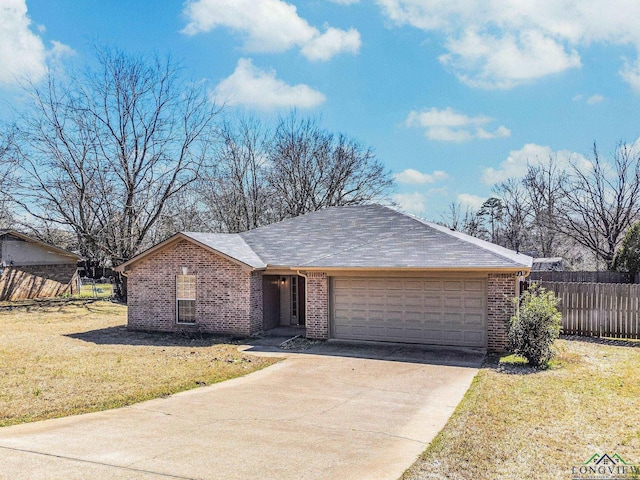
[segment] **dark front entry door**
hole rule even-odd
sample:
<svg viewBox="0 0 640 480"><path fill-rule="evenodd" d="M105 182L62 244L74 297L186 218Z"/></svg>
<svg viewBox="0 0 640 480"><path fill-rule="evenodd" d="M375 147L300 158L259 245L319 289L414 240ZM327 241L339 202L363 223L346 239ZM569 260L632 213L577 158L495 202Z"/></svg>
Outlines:
<svg viewBox="0 0 640 480"><path fill-rule="evenodd" d="M265 331L276 327L280 325L280 312L281 308L280 289L280 276L266 275L263 278L263 327Z"/></svg>

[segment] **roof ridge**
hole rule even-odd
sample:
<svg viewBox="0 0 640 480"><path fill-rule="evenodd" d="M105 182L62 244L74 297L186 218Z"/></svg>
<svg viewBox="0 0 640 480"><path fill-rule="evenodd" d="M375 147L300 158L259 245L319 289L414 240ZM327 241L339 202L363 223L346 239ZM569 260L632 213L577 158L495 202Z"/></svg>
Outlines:
<svg viewBox="0 0 640 480"><path fill-rule="evenodd" d="M252 253L259 259L262 264L268 265L268 263L254 250L252 246L248 244L244 238L240 233L236 233L235 235L236 235L242 240L243 244L247 246Z"/></svg>

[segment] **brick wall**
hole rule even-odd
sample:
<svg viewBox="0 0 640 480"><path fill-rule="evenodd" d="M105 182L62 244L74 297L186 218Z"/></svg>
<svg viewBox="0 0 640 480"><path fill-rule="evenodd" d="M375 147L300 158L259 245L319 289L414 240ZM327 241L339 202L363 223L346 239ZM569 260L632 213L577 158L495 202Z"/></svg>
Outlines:
<svg viewBox="0 0 640 480"><path fill-rule="evenodd" d="M251 325L250 330L252 334L263 330L263 292L262 288L263 284L262 275L262 271L251 272L250 283L250 323Z"/></svg>
<svg viewBox="0 0 640 480"><path fill-rule="evenodd" d="M306 334L307 338L320 339L329 339L329 331L328 278L326 273L322 272L307 272L305 275L307 279L306 282L306 303L307 314L306 321Z"/></svg>
<svg viewBox="0 0 640 480"><path fill-rule="evenodd" d="M76 272L77 268L75 263L69 264L31 265L22 266L6 267L0 277L0 300L12 300L54 297L66 294L73 294L78 293Z"/></svg>
<svg viewBox="0 0 640 480"><path fill-rule="evenodd" d="M214 333L249 335L262 329L262 285L260 272L251 272L244 270L237 264L187 241L180 240L152 254L133 265L132 270L128 274L128 327L132 329L147 330L172 331L191 330ZM188 267L188 274L196 276L196 320L195 325L176 324L176 276L182 274L182 266Z"/></svg>
<svg viewBox="0 0 640 480"><path fill-rule="evenodd" d="M510 317L515 313L515 307L513 300L517 293L517 277L513 274L489 274L487 284L487 307L488 351L503 352L508 347L508 339L507 337Z"/></svg>

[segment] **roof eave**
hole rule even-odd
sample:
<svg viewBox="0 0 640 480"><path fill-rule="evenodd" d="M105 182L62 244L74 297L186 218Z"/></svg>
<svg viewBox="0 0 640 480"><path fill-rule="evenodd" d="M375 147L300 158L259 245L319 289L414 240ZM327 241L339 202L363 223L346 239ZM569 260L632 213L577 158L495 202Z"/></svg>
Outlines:
<svg viewBox="0 0 640 480"><path fill-rule="evenodd" d="M386 271L417 272L476 272L499 273L516 273L521 272L523 276L527 276L530 272L531 268L526 266L485 267L400 267L396 266L380 267L357 267L335 266L306 266L277 267L281 269L286 268L297 271L359 271L363 272L372 271L378 271L382 272ZM267 269L273 268L270 264Z"/></svg>
<svg viewBox="0 0 640 480"><path fill-rule="evenodd" d="M47 243L34 238L30 236L11 229L6 230L2 230L2 234L9 234L20 238L26 241L46 248L51 250L55 253L64 256L72 257L77 261L81 260L83 257L74 253L56 246Z"/></svg>
<svg viewBox="0 0 640 480"><path fill-rule="evenodd" d="M163 249L180 240L185 240L226 259L238 265L245 271L264 270L266 266L256 266L250 265L234 257L228 255L205 244L181 232L178 232L164 241L135 256L133 258L114 268L115 271L125 274L130 271L132 266L143 259L156 252Z"/></svg>

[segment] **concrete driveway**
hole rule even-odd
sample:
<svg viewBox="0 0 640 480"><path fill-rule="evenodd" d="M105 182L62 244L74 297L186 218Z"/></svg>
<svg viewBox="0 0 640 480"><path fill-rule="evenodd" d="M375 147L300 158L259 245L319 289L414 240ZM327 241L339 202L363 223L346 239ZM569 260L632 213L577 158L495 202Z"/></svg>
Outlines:
<svg viewBox="0 0 640 480"><path fill-rule="evenodd" d="M328 342L301 353L289 353L284 361L248 376L115 410L39 422L0 429L0 479L141 479L164 478L215 479L396 479L416 458L444 425L469 386L483 358L483 352L394 346L337 344ZM271 350L253 346L254 350Z"/></svg>

